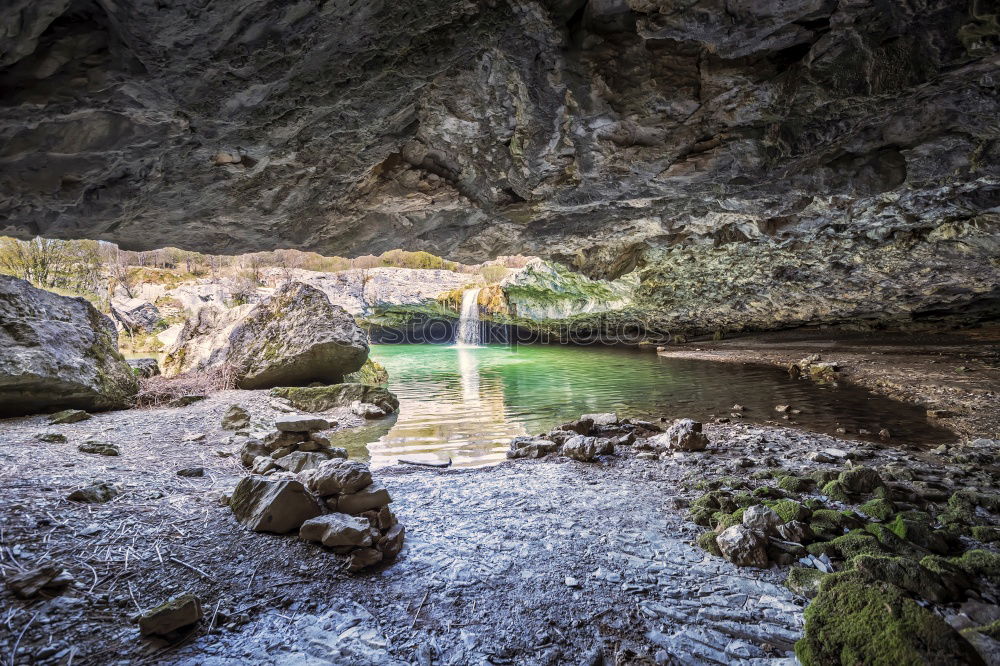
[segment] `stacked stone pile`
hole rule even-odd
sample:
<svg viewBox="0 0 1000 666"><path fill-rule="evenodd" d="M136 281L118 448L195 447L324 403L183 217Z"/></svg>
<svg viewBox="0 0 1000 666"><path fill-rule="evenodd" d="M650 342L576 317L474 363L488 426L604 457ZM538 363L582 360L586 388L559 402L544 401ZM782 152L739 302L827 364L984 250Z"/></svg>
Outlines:
<svg viewBox="0 0 1000 666"><path fill-rule="evenodd" d="M283 471L295 473L315 468L322 462L333 459L347 459L346 449L331 446L329 439L319 433L337 425L326 419L311 415L307 416L291 415L276 421L274 430L259 437L251 437L244 442L240 455L242 463L255 474L268 475Z"/></svg>
<svg viewBox="0 0 1000 666"><path fill-rule="evenodd" d="M322 544L337 554L348 556L347 569L352 572L395 559L403 545L405 530L389 508L392 498L383 484L373 481L368 465L357 461L349 461L345 450L331 447L316 431L328 428L330 424L323 419L312 417L287 417L276 422L276 431L261 440L250 440L244 445L243 458L253 473L240 481L228 502L239 522L254 531L282 534L297 531L301 539ZM269 452L249 458L257 449Z"/></svg>

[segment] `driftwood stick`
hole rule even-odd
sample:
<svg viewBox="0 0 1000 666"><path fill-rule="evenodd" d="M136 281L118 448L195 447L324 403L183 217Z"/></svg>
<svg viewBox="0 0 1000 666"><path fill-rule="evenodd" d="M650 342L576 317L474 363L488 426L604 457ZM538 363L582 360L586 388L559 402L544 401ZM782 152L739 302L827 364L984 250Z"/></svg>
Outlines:
<svg viewBox="0 0 1000 666"><path fill-rule="evenodd" d="M448 462L438 463L402 459L398 459L396 464L400 464L438 468L449 468L452 464L452 460L449 456Z"/></svg>
<svg viewBox="0 0 1000 666"><path fill-rule="evenodd" d="M191 570L212 582L216 582L214 578L202 570L190 564L172 556L167 558L170 562L175 563Z"/></svg>

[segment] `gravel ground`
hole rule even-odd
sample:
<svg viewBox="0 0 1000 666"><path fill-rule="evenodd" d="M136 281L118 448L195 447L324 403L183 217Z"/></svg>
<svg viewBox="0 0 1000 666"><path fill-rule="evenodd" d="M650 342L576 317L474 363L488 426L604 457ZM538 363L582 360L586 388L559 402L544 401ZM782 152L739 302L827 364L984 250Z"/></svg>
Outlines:
<svg viewBox="0 0 1000 666"><path fill-rule="evenodd" d="M0 657L17 664L122 663L506 664L785 663L801 630L804 601L783 587L784 569L739 569L692 546L699 529L685 519L684 500L698 495L686 485L715 473L743 474L769 466L818 467L804 458L808 452L835 445L875 464L895 462L944 470L944 463L933 455L773 427L737 423L705 425L713 444L709 451L660 460L641 460L627 447L598 463L518 460L483 469L456 470L392 467L375 472L394 496L393 509L407 529L407 544L396 563L356 577L342 572L339 558L295 537L251 533L240 527L220 501L243 473L235 456L239 446L218 425L229 404L242 404L257 422L269 423L281 412L263 392L227 391L186 407L104 413L72 425L49 426L43 415L0 421L0 509L4 518L0 540L0 565L6 577L19 568L59 563L76 581L61 597L21 601L2 590ZM176 643L141 638L131 616L185 590L199 595L206 619ZM97 480L119 484L124 492L107 504L78 504L64 499L71 490ZM90 436L119 445L119 457L80 453L76 446ZM986 478L952 470L942 482L973 486ZM177 469L204 466L203 478L180 478ZM37 433L62 432L66 443L42 443ZM358 424L337 413L346 426Z"/></svg>

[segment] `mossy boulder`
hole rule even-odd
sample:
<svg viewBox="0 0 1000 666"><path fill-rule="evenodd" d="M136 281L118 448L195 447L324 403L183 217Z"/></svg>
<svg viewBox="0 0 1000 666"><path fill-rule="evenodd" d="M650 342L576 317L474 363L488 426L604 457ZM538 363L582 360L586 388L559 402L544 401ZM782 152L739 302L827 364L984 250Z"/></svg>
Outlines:
<svg viewBox="0 0 1000 666"><path fill-rule="evenodd" d="M356 401L373 404L390 413L398 409L399 403L395 395L383 387L354 383L343 383L326 386L310 387L280 387L272 389L269 396L286 399L294 408L308 412L321 412L340 407L347 407Z"/></svg>
<svg viewBox="0 0 1000 666"><path fill-rule="evenodd" d="M785 584L791 591L801 596L812 599L819 593L820 585L824 577L828 575L814 568L796 567L789 568L789 572Z"/></svg>
<svg viewBox="0 0 1000 666"><path fill-rule="evenodd" d="M977 508L981 507L984 511L991 513L1000 513L1000 495L980 493L969 490L962 490L954 493L949 497L947 509L939 517L940 522L945 524L974 525L982 521L977 517Z"/></svg>
<svg viewBox="0 0 1000 666"><path fill-rule="evenodd" d="M937 572L924 567L916 560L904 557L889 557L862 555L852 559L852 567L870 578L889 583L910 592L916 596L925 600L938 603L947 603L959 599L961 591L945 583Z"/></svg>
<svg viewBox="0 0 1000 666"><path fill-rule="evenodd" d="M806 492L816 483L810 479L800 477L792 475L780 476L778 483L778 487L786 491L794 493Z"/></svg>
<svg viewBox="0 0 1000 666"><path fill-rule="evenodd" d="M368 355L367 336L345 309L332 303L324 292L303 282L286 282L268 299L260 303L223 310L213 306L203 307L186 322L175 344L169 351L163 363L163 374L169 377L185 372L224 369L232 373L239 389L259 389L280 386L304 386L314 382L333 383L341 382L344 376L361 369Z"/></svg>
<svg viewBox="0 0 1000 666"><path fill-rule="evenodd" d="M846 503L850 503L851 499L846 486L842 482L835 480L824 485L821 490L821 493L833 500Z"/></svg>
<svg viewBox="0 0 1000 666"><path fill-rule="evenodd" d="M931 525L931 518L924 512L905 512L898 515L888 526L890 530L901 538L933 552L946 555L951 549L950 540L944 535L934 530Z"/></svg>
<svg viewBox="0 0 1000 666"><path fill-rule="evenodd" d="M854 665L879 666L897 666L903 664L960 664L983 665L982 659L969 643L941 618L918 604L896 586L882 582L874 582L856 571L829 575L820 583L820 592L805 611L804 636L795 644L795 654L804 666Z"/></svg>
<svg viewBox="0 0 1000 666"><path fill-rule="evenodd" d="M710 525L713 527L716 532L720 532L734 525L741 524L741 518L736 518L733 514L719 511L713 514Z"/></svg>
<svg viewBox="0 0 1000 666"><path fill-rule="evenodd" d="M834 539L830 542L837 548L843 558L847 560L861 555L888 556L894 555L894 552L883 546L876 537L863 530L857 529Z"/></svg>
<svg viewBox="0 0 1000 666"><path fill-rule="evenodd" d="M786 496L785 492L778 488L773 486L762 486L757 488L752 492L753 496L759 499L780 499Z"/></svg>
<svg viewBox="0 0 1000 666"><path fill-rule="evenodd" d="M799 502L791 499L781 499L783 500L765 501L764 504L774 510L781 519L783 523L794 521L799 521L806 522L813 513Z"/></svg>
<svg viewBox="0 0 1000 666"><path fill-rule="evenodd" d="M735 511L738 507L729 493L725 491L718 490L714 490L695 499L690 506L693 508L702 508L720 510L729 513Z"/></svg>
<svg viewBox="0 0 1000 666"><path fill-rule="evenodd" d="M372 385L380 385L388 383L389 377L387 370L382 364L370 358L368 358L359 370L345 375L343 379L344 383L358 383Z"/></svg>
<svg viewBox="0 0 1000 666"><path fill-rule="evenodd" d="M849 493L860 494L868 494L873 492L884 484L878 473L873 469L865 467L858 467L851 469L842 471L838 478L839 482L844 486Z"/></svg>
<svg viewBox="0 0 1000 666"><path fill-rule="evenodd" d="M881 521L887 521L894 515L895 508L892 502L886 499L876 498L862 504L859 508L860 511L869 516Z"/></svg>
<svg viewBox="0 0 1000 666"><path fill-rule="evenodd" d="M839 473L835 470L823 469L815 470L810 473L810 477L817 485L822 486L836 479L837 479Z"/></svg>
<svg viewBox="0 0 1000 666"><path fill-rule="evenodd" d="M975 526L971 528L971 536L977 540L986 543L992 543L1000 541L1000 527L984 526Z"/></svg>
<svg viewBox="0 0 1000 666"><path fill-rule="evenodd" d="M881 524L872 523L865 526L865 531L875 537L884 548L896 554L915 558L919 558L928 554L928 551L899 536L885 525Z"/></svg>
<svg viewBox="0 0 1000 666"><path fill-rule="evenodd" d="M959 557L952 558L951 562L961 570L971 576L984 578L994 584L1000 585L1000 553L978 549L968 551Z"/></svg>
<svg viewBox="0 0 1000 666"><path fill-rule="evenodd" d="M817 537L824 540L830 540L844 534L845 530L860 527L863 523L854 514L828 509L820 509L813 511L809 521L810 527Z"/></svg>
<svg viewBox="0 0 1000 666"><path fill-rule="evenodd" d="M713 531L702 532L697 539L697 546L713 555L721 557L721 552L716 541L717 534Z"/></svg>

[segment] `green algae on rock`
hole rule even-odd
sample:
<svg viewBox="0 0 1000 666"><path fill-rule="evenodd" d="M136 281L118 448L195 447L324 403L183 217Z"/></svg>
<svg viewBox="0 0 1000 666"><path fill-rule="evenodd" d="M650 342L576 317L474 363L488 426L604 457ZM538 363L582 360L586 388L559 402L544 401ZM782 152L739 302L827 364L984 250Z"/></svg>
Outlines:
<svg viewBox="0 0 1000 666"><path fill-rule="evenodd" d="M828 666L832 664L878 666L936 663L983 665L983 661L968 642L941 618L918 604L897 587L883 582L875 582L854 571L829 575L820 583L820 592L805 611L804 635L795 645L795 653L804 666Z"/></svg>

